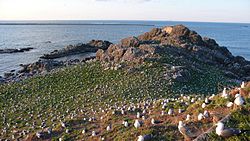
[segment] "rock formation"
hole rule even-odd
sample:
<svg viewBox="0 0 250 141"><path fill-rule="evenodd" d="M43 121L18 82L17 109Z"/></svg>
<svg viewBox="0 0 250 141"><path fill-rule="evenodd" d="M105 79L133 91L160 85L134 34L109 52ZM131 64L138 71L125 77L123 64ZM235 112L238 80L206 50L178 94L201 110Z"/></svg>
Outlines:
<svg viewBox="0 0 250 141"><path fill-rule="evenodd" d="M99 49L103 49L105 50L110 46L108 45L112 44L111 42L99 40L93 40L86 44L79 43L81 44L73 45L69 45L64 48L61 50L55 50L49 54L45 54L41 57L39 58L48 59L53 59L62 57L72 55L83 53L90 52L95 52Z"/></svg>
<svg viewBox="0 0 250 141"><path fill-rule="evenodd" d="M250 80L250 62L239 56L233 56L229 50L225 47L219 46L214 39L211 39L207 37L202 38L197 32L193 31L182 25L177 25L175 26L169 26L161 28L155 28L150 31L136 37L129 37L121 40L121 43L116 45L111 45L106 51L103 49L99 49L96 54L96 59L100 61L109 62L129 61L130 62L143 62L145 59L155 57L160 54L170 55L177 58L181 57L185 61L198 64L201 63L214 66L221 69L227 76L233 78L237 79Z"/></svg>

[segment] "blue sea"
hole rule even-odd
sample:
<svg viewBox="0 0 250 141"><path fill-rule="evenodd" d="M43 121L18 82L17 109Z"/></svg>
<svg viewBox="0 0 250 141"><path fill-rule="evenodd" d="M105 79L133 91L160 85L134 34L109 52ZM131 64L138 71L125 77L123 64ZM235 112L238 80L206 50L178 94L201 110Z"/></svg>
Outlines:
<svg viewBox="0 0 250 141"><path fill-rule="evenodd" d="M7 48L17 48L33 47L35 49L28 52L11 54L0 54L0 75L7 71L20 69L19 64L25 64L37 61L39 57L56 49L60 49L70 44L83 43L87 42L93 39L107 40L117 44L122 38L130 36L136 36L148 31L153 28L171 25L182 24L197 32L203 36L214 38L221 46L225 46L235 55L239 55L244 57L248 60L250 60L250 24L236 23L216 23L194 22L158 21L0 21L0 49Z"/></svg>

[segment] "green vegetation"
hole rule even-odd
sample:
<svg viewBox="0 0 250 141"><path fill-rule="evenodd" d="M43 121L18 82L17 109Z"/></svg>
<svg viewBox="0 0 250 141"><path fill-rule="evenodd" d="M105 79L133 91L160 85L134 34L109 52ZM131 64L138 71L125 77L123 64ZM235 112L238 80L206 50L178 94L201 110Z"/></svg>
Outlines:
<svg viewBox="0 0 250 141"><path fill-rule="evenodd" d="M167 63L175 66L183 64L177 60L173 61L173 58L164 56L159 62L150 61L136 67L135 72L130 72L125 69L113 70L108 70L104 71L100 63L96 62L81 64L61 69L61 70L51 74L29 78L21 82L0 85L0 129L7 132L0 134L0 138L10 138L14 130L16 130L16 136L24 130L33 133L37 131L41 131L40 125L43 123L55 130L60 131L57 135L53 135L51 139L56 140L60 137L67 140L71 140L87 138L80 133L84 127L89 131L87 135L91 136L91 131L95 129L102 131L109 123L128 119L131 126L134 121L131 117L111 115L104 119L109 119L100 126L99 121L95 121L88 123L82 117L99 117L102 111L113 106L110 105L123 106L132 103L140 102L149 99L159 99L169 97L174 97L185 92L189 94L202 94L206 95L218 92L218 84L226 82L226 78L221 75L220 71L215 68L204 65L204 69L208 73L204 74L200 72L192 71L190 81L184 84L180 82L174 82L171 84L163 77L166 70L163 65ZM176 137L177 127L172 122L163 126L157 127L143 128L138 130L130 126L129 128L122 128L124 126L115 124L111 133L102 132L101 135L115 140L119 140L123 139L132 140L139 135L144 134L153 134L156 140L174 140ZM60 126L60 121L64 121L69 127L71 134L67 134L64 129ZM177 104L169 107L186 109L183 105ZM185 86L188 91L179 91ZM21 138L25 137L23 134Z"/></svg>

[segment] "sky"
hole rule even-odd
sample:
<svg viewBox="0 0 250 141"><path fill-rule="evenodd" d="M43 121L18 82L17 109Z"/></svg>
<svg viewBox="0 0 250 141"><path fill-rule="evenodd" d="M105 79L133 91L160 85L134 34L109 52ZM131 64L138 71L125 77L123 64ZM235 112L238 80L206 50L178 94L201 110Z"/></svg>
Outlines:
<svg viewBox="0 0 250 141"><path fill-rule="evenodd" d="M213 22L231 22L250 23L250 0L0 0L0 20L152 20L175 21L190 21Z"/></svg>

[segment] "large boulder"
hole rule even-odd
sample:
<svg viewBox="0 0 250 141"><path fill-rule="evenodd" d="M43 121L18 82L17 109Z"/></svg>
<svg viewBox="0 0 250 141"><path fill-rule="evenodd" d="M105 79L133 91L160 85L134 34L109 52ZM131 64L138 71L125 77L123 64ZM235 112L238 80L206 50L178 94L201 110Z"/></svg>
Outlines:
<svg viewBox="0 0 250 141"><path fill-rule="evenodd" d="M105 51L101 49L99 49L96 53L96 59L102 61L109 62L107 61L112 61L117 62L121 60L126 50L126 48L119 46L121 45L117 45L111 44L113 45L109 45L111 46Z"/></svg>
<svg viewBox="0 0 250 141"><path fill-rule="evenodd" d="M88 43L86 43L90 46L95 47L99 49L103 49L106 50L112 43L108 41L96 40L92 40Z"/></svg>
<svg viewBox="0 0 250 141"><path fill-rule="evenodd" d="M121 40L121 45L124 47L138 47L140 45L140 41L135 37L129 37Z"/></svg>
<svg viewBox="0 0 250 141"><path fill-rule="evenodd" d="M169 34L168 40L167 38L169 44L176 46L183 46L183 44L187 45L204 45L204 43L201 36L194 31L189 30L188 28L182 25L178 25L174 26L168 26L163 28L163 32L164 31Z"/></svg>
<svg viewBox="0 0 250 141"><path fill-rule="evenodd" d="M159 28L154 28L149 32L147 32L143 34L138 36L138 38L139 40L144 42L147 41L152 41L150 42L154 41L158 41L161 42L162 38L164 38L166 35L166 33L161 31L163 30Z"/></svg>
<svg viewBox="0 0 250 141"><path fill-rule="evenodd" d="M112 44L106 51L99 49L96 54L96 59L102 62L112 62L117 63L126 61L131 62L139 63L143 62L146 58L150 58L152 56L156 53L156 49L158 52L158 48L153 46L147 45L141 45L138 47L124 47L120 45L116 45Z"/></svg>
<svg viewBox="0 0 250 141"><path fill-rule="evenodd" d="M127 61L138 61L135 59L145 59L143 57L145 54L145 52L140 49L132 47L130 48L128 48L124 54L122 58L122 60Z"/></svg>

